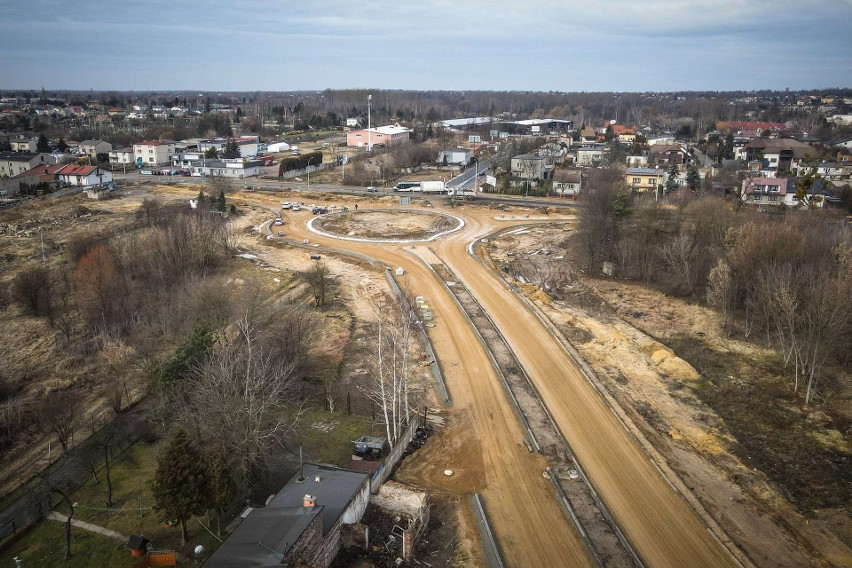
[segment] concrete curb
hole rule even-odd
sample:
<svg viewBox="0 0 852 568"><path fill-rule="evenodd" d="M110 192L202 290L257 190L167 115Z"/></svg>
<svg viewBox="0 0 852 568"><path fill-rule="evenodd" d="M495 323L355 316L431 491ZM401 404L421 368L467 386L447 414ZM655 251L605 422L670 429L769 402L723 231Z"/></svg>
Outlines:
<svg viewBox="0 0 852 568"><path fill-rule="evenodd" d="M319 250L353 258L366 262L375 267L384 270L385 277L399 301L404 301L407 306L408 302L398 285L389 266L369 256L354 252L325 246L314 247L276 236L272 229L274 220L263 224L268 236L278 239L287 245L304 250L313 251ZM431 356L430 371L442 398L443 406L452 406L452 400L446 385L442 368L440 362L435 353L430 339L421 323L420 328L424 350L430 358Z"/></svg>
<svg viewBox="0 0 852 568"><path fill-rule="evenodd" d="M480 540L483 550L483 555L485 563L488 568L505 568L500 551L494 538L493 533L489 524L481 498L478 493L468 496L480 535Z"/></svg>
<svg viewBox="0 0 852 568"><path fill-rule="evenodd" d="M488 357L490 362L507 394L518 418L521 422L527 438L531 445L540 453L541 447L536 438L525 416L521 410L518 402L494 356L478 329L452 290L429 263L414 253L406 251L413 255L426 266L441 283L452 298L458 308L473 330L478 342ZM442 263L445 268L452 273L446 265Z"/></svg>
<svg viewBox="0 0 852 568"><path fill-rule="evenodd" d="M637 426L625 415L619 404L599 380L594 372L571 343L563 335L548 317L515 286L505 280L502 276L475 253L475 248L483 239L493 239L516 227L498 230L470 243L467 252L494 275L498 280L522 302L529 312L544 325L578 367L584 377L603 399L610 411L625 429L648 455L650 462L670 486L690 507L699 517L707 530L723 547L740 567L755 566L748 557L742 553L694 495L685 487L677 474L668 465L665 459L641 432ZM613 525L619 537L642 567L640 559L621 531L620 527L612 520ZM596 500L600 501L598 496L576 459L578 471L591 490ZM612 519L609 511L601 500L600 505L607 518Z"/></svg>
<svg viewBox="0 0 852 568"><path fill-rule="evenodd" d="M349 237L326 232L313 226L314 222L318 219L329 216L342 214L344 212L336 212L313 217L308 221L307 226L310 231L317 234L331 238L355 242L372 243L407 244L431 242L439 238L462 229L465 225L465 221L459 217L442 211L437 214L453 218L457 221L456 227L441 232L424 239L370 239L358 237ZM397 212L400 210L394 209L367 209L364 212L390 211ZM436 213L433 211L418 209L407 209L404 211L412 211L424 213Z"/></svg>

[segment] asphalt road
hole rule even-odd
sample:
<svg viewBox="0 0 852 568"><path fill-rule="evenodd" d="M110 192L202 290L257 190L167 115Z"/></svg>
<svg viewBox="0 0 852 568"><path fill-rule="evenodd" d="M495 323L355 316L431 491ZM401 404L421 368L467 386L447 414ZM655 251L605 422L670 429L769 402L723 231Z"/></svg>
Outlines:
<svg viewBox="0 0 852 568"><path fill-rule="evenodd" d="M737 566L734 560L681 496L667 482L547 329L485 268L467 253L467 246L474 239L515 221L496 220L494 211L469 209L452 211L466 220L465 229L429 244L429 248L455 272L493 318L530 377L612 515L647 567L710 567ZM504 392L473 332L445 289L411 252L400 246L342 241L317 236L305 229L303 217L289 223L289 236L373 256L392 266L402 266L408 274L401 282L413 294L428 296L438 323L429 333L447 375L447 383L457 407L471 409L475 420L470 437L480 443L487 485L483 492L497 539L510 566L575 566L589 563L575 532L558 510L555 495L542 476L544 462L521 445L522 433Z"/></svg>

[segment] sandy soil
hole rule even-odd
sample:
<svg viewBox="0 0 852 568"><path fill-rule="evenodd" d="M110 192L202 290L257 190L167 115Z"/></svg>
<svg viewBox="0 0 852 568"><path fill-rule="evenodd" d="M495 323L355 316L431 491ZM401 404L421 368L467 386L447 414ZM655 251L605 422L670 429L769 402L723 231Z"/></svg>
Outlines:
<svg viewBox="0 0 852 568"><path fill-rule="evenodd" d="M744 464L725 448L734 441L720 418L692 394L690 388L701 375L660 341L677 336L700 336L724 353L757 357L770 355L766 350L722 335L716 314L702 306L692 305L638 285L611 280L587 280L573 283L565 301L554 301L539 291L529 294L578 349L622 406L693 493L753 562L762 566L800 566L824 562L841 565L850 560L848 547L829 531L828 519L804 520L759 472ZM489 251L497 264L503 265L547 247L557 248L560 237L544 227L511 234L489 244ZM631 325L632 321L653 332L655 339Z"/></svg>
<svg viewBox="0 0 852 568"><path fill-rule="evenodd" d="M435 213L407 212L369 211L362 211L336 214L320 218L314 223L314 227L329 233L350 237L373 239L424 239L455 226L457 222L453 219Z"/></svg>

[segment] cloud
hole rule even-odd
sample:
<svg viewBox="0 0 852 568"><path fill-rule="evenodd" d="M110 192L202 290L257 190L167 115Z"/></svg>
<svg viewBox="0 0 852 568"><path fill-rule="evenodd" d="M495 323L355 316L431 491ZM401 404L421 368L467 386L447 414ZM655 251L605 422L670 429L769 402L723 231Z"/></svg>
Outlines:
<svg viewBox="0 0 852 568"><path fill-rule="evenodd" d="M0 24L0 87L148 89L204 88L236 90L371 86L389 88L611 89L615 90L759 88L852 84L852 63L846 22L852 21L852 0L810 0L806 8L797 0L610 0L606 1L518 0L425 0L416 3L382 0L359 4L326 0L291 5L267 0L209 1L202 5L156 0L133 3L96 1L74 4L45 0L23 2L0 0L0 8L6 16Z"/></svg>

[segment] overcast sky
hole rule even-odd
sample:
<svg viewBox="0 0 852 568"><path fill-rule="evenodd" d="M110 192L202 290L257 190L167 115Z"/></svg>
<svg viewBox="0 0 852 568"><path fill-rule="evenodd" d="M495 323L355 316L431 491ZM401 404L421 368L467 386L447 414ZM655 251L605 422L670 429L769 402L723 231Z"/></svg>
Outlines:
<svg viewBox="0 0 852 568"><path fill-rule="evenodd" d="M300 90L334 88L380 88L457 90L658 91L852 87L852 0L442 0L302 1L243 0L190 2L157 0L109 1L0 0L0 88L127 90Z"/></svg>

